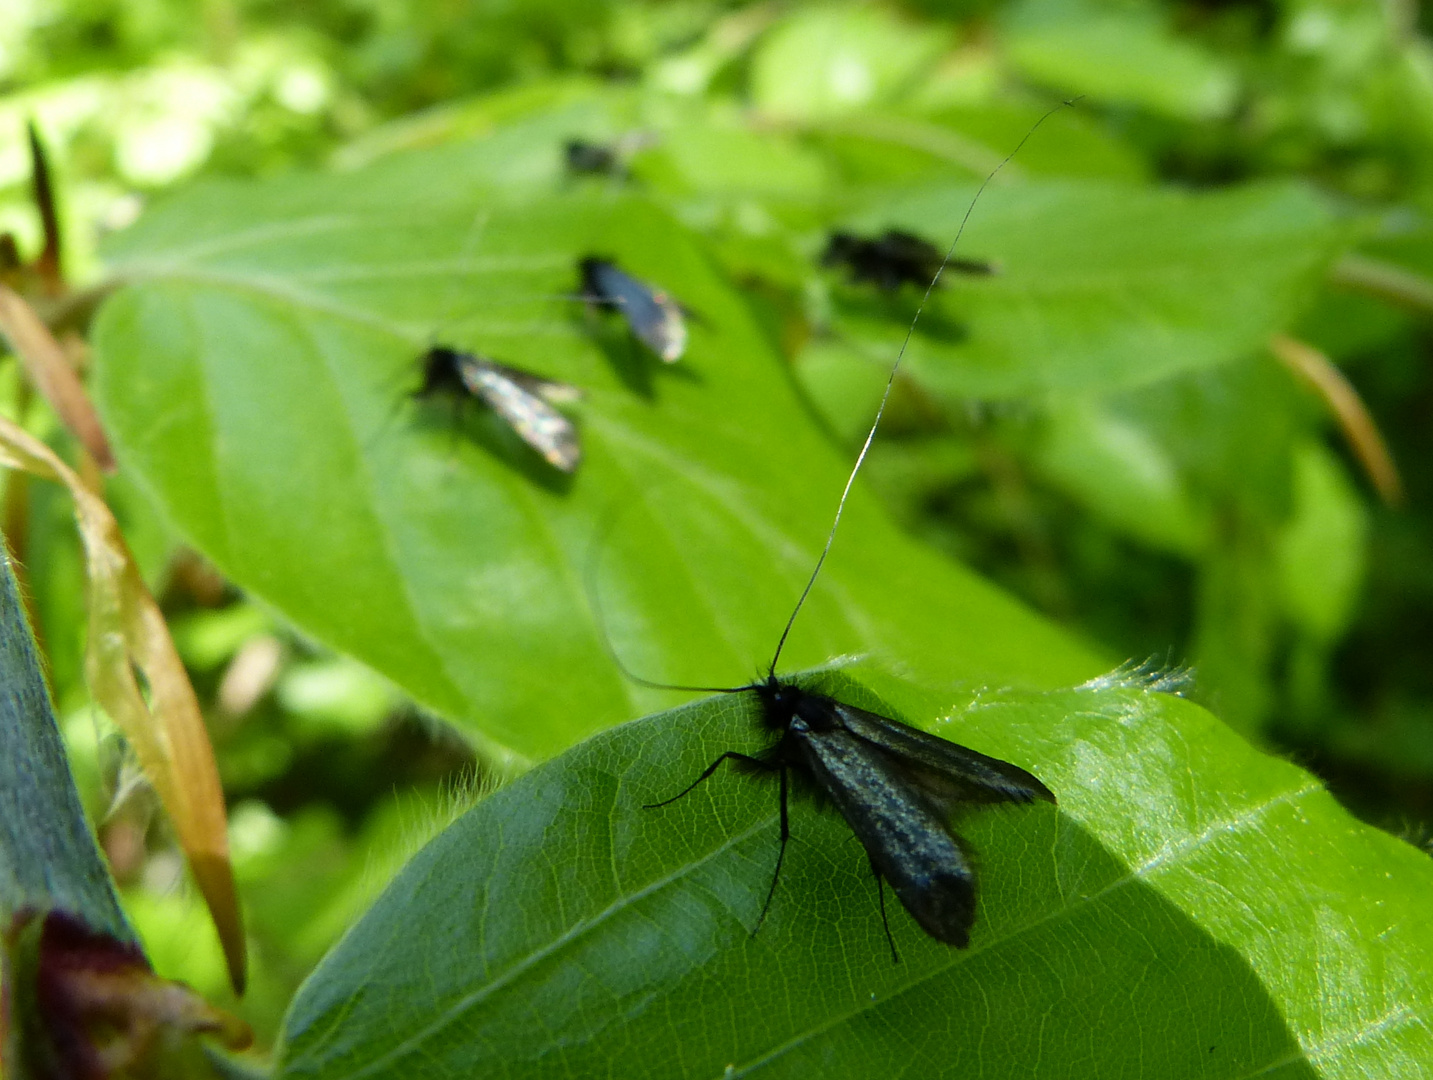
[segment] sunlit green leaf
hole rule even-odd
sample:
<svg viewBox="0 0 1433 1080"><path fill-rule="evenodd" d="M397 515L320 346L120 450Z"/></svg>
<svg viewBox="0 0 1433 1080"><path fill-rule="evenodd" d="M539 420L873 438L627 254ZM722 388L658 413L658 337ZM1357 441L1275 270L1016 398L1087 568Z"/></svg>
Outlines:
<svg viewBox="0 0 1433 1080"><path fill-rule="evenodd" d="M939 53L947 35L931 25L903 24L886 10L870 5L831 5L798 11L766 34L752 59L752 95L758 107L780 116L815 117L835 114L886 101L911 84Z"/></svg>
<svg viewBox="0 0 1433 1080"><path fill-rule="evenodd" d="M620 727L535 770L478 806L420 854L306 984L289 1014L279 1076L320 1078L574 1075L874 1077L916 1068L927 1076L1417 1077L1433 1048L1423 1017L1433 1005L1433 960L1421 915L1433 868L1423 853L1349 818L1307 773L1253 751L1197 707L1119 681L1053 694L914 695L888 683L881 691L940 734L1031 767L1059 794L1061 806L970 812L959 827L979 853L983 903L970 949L959 952L928 939L894 903L889 918L902 963L891 964L866 858L836 815L795 804L792 840L769 914L754 937L777 851L776 787L753 776L724 771L674 806L642 808L683 788L718 752L764 744L745 699L717 698Z"/></svg>
<svg viewBox="0 0 1433 1080"><path fill-rule="evenodd" d="M721 685L743 682L766 661L824 539L849 460L824 440L750 316L686 232L642 200L602 191L511 202L461 183L450 151L395 157L362 174L202 189L157 211L113 248L114 267L135 282L104 307L95 333L97 397L124 462L172 522L230 578L265 600L312 636L367 663L495 749L539 759L662 700L623 681L606 654L585 593L589 575L599 590L615 648L648 678ZM1090 673L1089 657L983 584L898 535L858 488L831 560L789 644L792 664L871 650L915 667L1001 683L1051 685ZM447 410L405 403L422 347L438 338L583 388L587 400L576 408L587 456L574 480L554 475L490 415L470 415L457 431ZM577 258L598 251L671 290L693 313L688 356L671 368L653 361L610 319L575 302Z"/></svg>
<svg viewBox="0 0 1433 1080"><path fill-rule="evenodd" d="M949 274L927 308L908 353L910 373L943 398L999 397L1140 385L1248 355L1298 313L1343 235L1318 197L1302 186L1265 184L1203 194L1105 184L1040 182L987 188L969 219L957 255L994 262L997 273L982 278ZM866 234L897 226L946 244L956 236L975 189L952 185L873 195L865 211L851 216L849 225ZM867 287L837 286L837 328L853 348L880 364L898 347L921 294L916 289L882 297Z"/></svg>
<svg viewBox="0 0 1433 1080"><path fill-rule="evenodd" d="M1155 113L1187 120L1205 120L1225 116L1234 105L1239 88L1235 69L1191 39L1174 35L1160 23L1152 6L1126 6L1121 9L1092 3L1073 3L1068 0L1037 0L1025 4L1011 21L1008 47L1012 59L1028 77L1066 93L1085 94L1099 101L1141 106Z"/></svg>

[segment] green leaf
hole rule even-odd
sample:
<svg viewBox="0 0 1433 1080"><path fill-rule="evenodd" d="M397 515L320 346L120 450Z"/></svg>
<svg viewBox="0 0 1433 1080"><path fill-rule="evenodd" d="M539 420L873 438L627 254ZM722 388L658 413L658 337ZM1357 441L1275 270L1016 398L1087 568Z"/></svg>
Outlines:
<svg viewBox="0 0 1433 1080"><path fill-rule="evenodd" d="M1277 539L1276 554L1281 595L1285 611L1303 631L1321 643L1333 643L1345 629L1351 617L1364 573L1367 550L1368 516L1364 504L1337 458L1320 444L1308 442L1296 448L1293 464L1293 514Z"/></svg>
<svg viewBox="0 0 1433 1080"><path fill-rule="evenodd" d="M1212 532L1210 517L1195 504L1172 458L1147 429L1092 402L1073 402L1050 411L1036 454L1036 464L1047 479L1121 531L1155 547L1189 557L1201 553Z"/></svg>
<svg viewBox="0 0 1433 1080"><path fill-rule="evenodd" d="M996 102L977 106L969 105L941 110L938 117L942 125L992 149L998 154L991 167L1017 146L1038 121L1040 129L1020 149L1011 165L1017 174L1072 177L1136 182L1149 178L1149 164L1131 146L1120 141L1113 132L1095 122L1088 110L1067 107L1049 116L1046 106L1020 105Z"/></svg>
<svg viewBox="0 0 1433 1080"><path fill-rule="evenodd" d="M946 33L930 25L903 24L887 11L873 6L849 4L810 8L797 12L765 34L751 62L751 96L758 107L771 114L806 118L833 115L889 100L913 83L923 69L930 67L945 45Z"/></svg>
<svg viewBox="0 0 1433 1080"><path fill-rule="evenodd" d="M1226 116L1236 103L1239 86L1233 67L1192 41L1172 35L1149 9L1101 10L1097 3L1041 0L1027 4L1013 20L1007 43L1010 58L1026 76L1038 82L1100 101L1140 106L1157 114L1185 120L1208 120Z"/></svg>
<svg viewBox="0 0 1433 1080"><path fill-rule="evenodd" d="M18 913L45 914L56 909L82 920L89 927L129 946L138 943L120 908L109 873L90 832L68 764L31 633L4 543L0 540L0 932L9 933Z"/></svg>
<svg viewBox="0 0 1433 1080"><path fill-rule="evenodd" d="M908 351L909 371L938 396L996 398L1136 386L1245 356L1294 319L1343 238L1320 199L1299 184L1261 184L1201 194L1099 183L1034 182L986 189L961 236L957 255L995 262L998 273L984 278L949 275L928 306ZM947 185L908 192L881 191L847 223L865 233L896 226L948 243L955 235L976 191L968 186ZM858 350L880 363L900 346L920 293L909 290L890 298L845 285L836 287L836 327Z"/></svg>
<svg viewBox="0 0 1433 1080"><path fill-rule="evenodd" d="M746 697L714 698L608 731L492 795L421 852L303 987L288 1016L278 1075L319 1080L422 1076L884 1076L1197 1077L1420 1076L1432 1050L1433 946L1422 925L1433 865L1421 852L1352 819L1301 769L1257 753L1195 705L1115 680L1064 692L924 695L890 682L880 688L904 715L951 739L1030 767L1058 793L1061 805L972 812L959 825L980 856L982 899L971 948L959 952L928 939L894 902L889 917L902 963L890 963L867 860L838 817L795 803L790 847L768 916L754 937L777 850L776 788L756 777L725 770L675 805L643 808L680 790L721 751L764 745ZM874 703L867 690L827 674L844 698Z"/></svg>
<svg viewBox="0 0 1433 1080"><path fill-rule="evenodd" d="M723 685L742 684L767 660L822 545L850 460L822 437L753 319L689 234L644 200L603 192L510 202L466 183L450 151L400 156L348 176L202 188L152 213L112 248L113 265L133 283L103 307L95 331L95 394L125 467L182 534L233 580L283 613L306 633L371 665L428 707L454 719L493 751L543 759L603 727L671 700L623 681L607 656L584 590L591 571L616 648L630 666L653 679ZM1097 665L1082 649L977 579L901 536L859 487L851 499L835 550L789 642L789 663L811 665L848 652L874 652L926 670L1004 684L1050 686L1089 676ZM550 474L490 415L470 416L456 433L446 411L405 403L419 352L435 337L580 386L585 463L572 481ZM571 300L579 256L601 251L672 292L694 312L688 356L671 368L653 362L611 321Z"/></svg>

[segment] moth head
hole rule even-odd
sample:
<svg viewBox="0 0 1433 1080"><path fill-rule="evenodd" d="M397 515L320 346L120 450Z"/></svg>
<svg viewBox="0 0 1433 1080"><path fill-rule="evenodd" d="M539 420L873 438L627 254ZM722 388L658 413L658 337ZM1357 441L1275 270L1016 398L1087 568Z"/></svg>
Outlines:
<svg viewBox="0 0 1433 1080"><path fill-rule="evenodd" d="M458 366L458 354L455 350L442 346L433 346L422 357L423 366L422 383L412 396L420 398L427 397L439 392L456 390L462 392L462 384Z"/></svg>
<svg viewBox="0 0 1433 1080"><path fill-rule="evenodd" d="M774 674L770 674L763 680L752 685L762 704L765 724L774 729L784 729L796 711L803 694L798 687L781 681Z"/></svg>

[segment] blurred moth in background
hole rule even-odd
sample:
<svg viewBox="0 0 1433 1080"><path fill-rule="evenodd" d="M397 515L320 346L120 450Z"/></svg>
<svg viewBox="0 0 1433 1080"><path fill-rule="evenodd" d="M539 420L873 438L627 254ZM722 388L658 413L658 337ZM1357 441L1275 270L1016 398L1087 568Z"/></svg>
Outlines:
<svg viewBox="0 0 1433 1080"><path fill-rule="evenodd" d="M628 178L627 164L636 153L656 143L659 137L653 132L635 131L624 134L611 142L596 142L574 137L566 141L563 148L564 162L570 176L606 176L620 178Z"/></svg>
<svg viewBox="0 0 1433 1080"><path fill-rule="evenodd" d="M894 291L905 283L925 288L935 280L939 271L952 271L975 276L991 275L998 271L989 261L953 258L946 261L942 251L928 241L912 233L894 229L889 229L878 237L863 237L844 231L832 232L821 258L823 266L845 266L853 282L874 284L883 291Z"/></svg>
<svg viewBox="0 0 1433 1080"><path fill-rule="evenodd" d="M607 258L588 256L579 261L580 297L594 307L615 309L622 315L634 335L665 362L672 363L680 359L687 345L687 330L682 306L666 291L633 277Z"/></svg>
<svg viewBox="0 0 1433 1080"><path fill-rule="evenodd" d="M422 355L423 381L412 397L423 400L446 395L459 405L470 398L478 400L503 419L514 432L553 467L569 474L574 472L582 459L580 442L574 422L553 406L573 403L581 398L581 391L567 384L549 380L479 355L443 346L433 346Z"/></svg>

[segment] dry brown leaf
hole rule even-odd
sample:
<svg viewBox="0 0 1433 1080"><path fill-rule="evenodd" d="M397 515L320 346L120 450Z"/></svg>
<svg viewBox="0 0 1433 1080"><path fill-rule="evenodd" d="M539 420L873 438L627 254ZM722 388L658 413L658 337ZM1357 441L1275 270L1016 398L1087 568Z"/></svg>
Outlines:
<svg viewBox="0 0 1433 1080"><path fill-rule="evenodd" d="M1328 356L1307 343L1283 334L1275 334L1268 345L1276 358L1303 380L1323 399L1339 424L1351 448L1385 504L1396 507L1403 503L1404 491L1398 468L1376 423L1357 391Z"/></svg>
<svg viewBox="0 0 1433 1080"><path fill-rule="evenodd" d="M124 733L172 821L218 931L236 992L242 992L246 977L244 934L228 854L226 813L218 773L199 704L158 607L145 584L108 506L47 446L10 421L0 418L0 463L64 484L71 492L87 560L89 623L86 670L91 693ZM135 676L136 667L145 678L153 707L147 703Z"/></svg>
<svg viewBox="0 0 1433 1080"><path fill-rule="evenodd" d="M95 410L60 344L27 301L12 289L0 282L0 329L23 364L31 380L65 425L76 437L99 466L108 473L116 468L113 455Z"/></svg>

